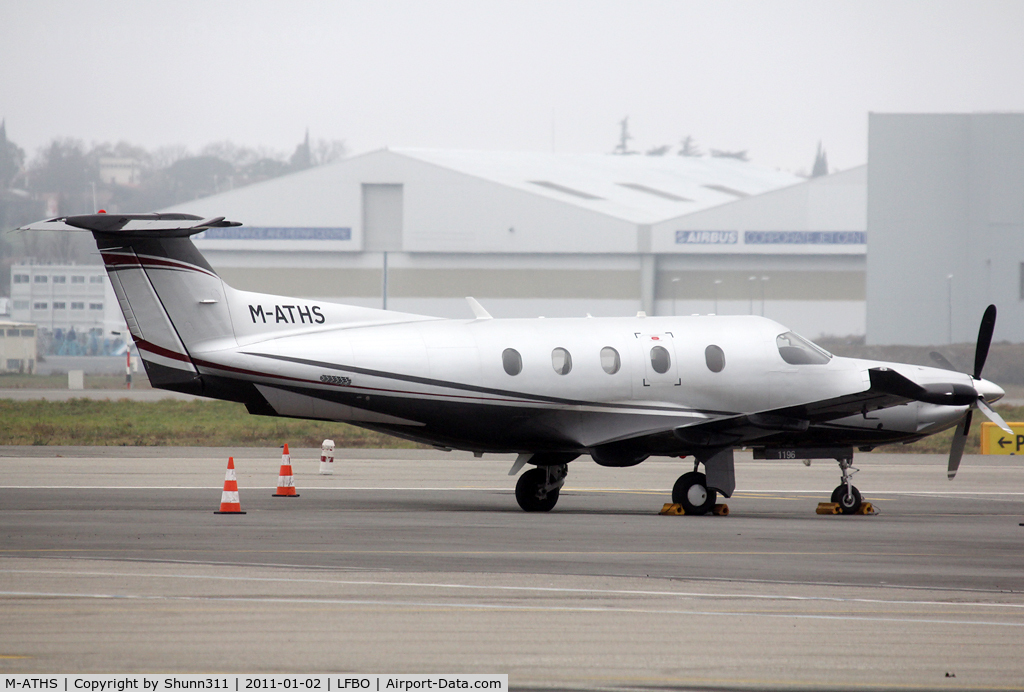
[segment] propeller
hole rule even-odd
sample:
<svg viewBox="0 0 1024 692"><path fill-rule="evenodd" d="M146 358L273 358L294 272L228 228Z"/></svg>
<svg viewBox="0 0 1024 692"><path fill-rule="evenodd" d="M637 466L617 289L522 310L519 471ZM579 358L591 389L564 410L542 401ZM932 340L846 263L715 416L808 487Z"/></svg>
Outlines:
<svg viewBox="0 0 1024 692"><path fill-rule="evenodd" d="M973 409L978 409L1001 428L1013 436L1013 431L998 414L987 403L982 394L978 393L976 399L958 424L952 441L946 476L951 480L955 477L964 451L972 420ZM982 371L988 356L996 319L996 305L989 305L985 311L981 321L976 347L974 365L972 376L974 380L980 380ZM934 351L930 356L938 362L945 361L944 367L948 366L953 369L947 360Z"/></svg>

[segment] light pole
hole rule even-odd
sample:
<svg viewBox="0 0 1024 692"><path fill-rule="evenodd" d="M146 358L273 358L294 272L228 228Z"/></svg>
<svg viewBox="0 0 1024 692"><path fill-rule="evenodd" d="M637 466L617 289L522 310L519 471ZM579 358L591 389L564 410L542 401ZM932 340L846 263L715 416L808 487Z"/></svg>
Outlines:
<svg viewBox="0 0 1024 692"><path fill-rule="evenodd" d="M749 314L753 316L754 287L754 283L758 278L755 276L751 276L748 278L749 296Z"/></svg>
<svg viewBox="0 0 1024 692"><path fill-rule="evenodd" d="M714 314L717 315L718 313L718 300L719 286L723 281L719 279L714 279Z"/></svg>
<svg viewBox="0 0 1024 692"><path fill-rule="evenodd" d="M765 276L761 276L761 297L762 301L761 316L765 316L765 288L766 284L769 280L769 277Z"/></svg>
<svg viewBox="0 0 1024 692"><path fill-rule="evenodd" d="M679 277L674 277L671 279L672 287L672 312L673 316L676 316L677 287L680 280Z"/></svg>
<svg viewBox="0 0 1024 692"><path fill-rule="evenodd" d="M947 290L948 298L947 302L948 322L948 343L953 344L953 335L952 316L953 312L952 307L952 286L953 274L949 274L947 277Z"/></svg>

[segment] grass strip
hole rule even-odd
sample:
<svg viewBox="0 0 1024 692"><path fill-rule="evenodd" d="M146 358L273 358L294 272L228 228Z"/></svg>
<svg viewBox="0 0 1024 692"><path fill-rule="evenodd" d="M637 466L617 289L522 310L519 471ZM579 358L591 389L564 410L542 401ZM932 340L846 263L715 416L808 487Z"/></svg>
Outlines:
<svg viewBox="0 0 1024 692"><path fill-rule="evenodd" d="M319 447L324 439L333 439L339 448L415 448L415 443L341 423L258 416L250 415L242 404L219 401L181 401L135 402L124 399L117 401L73 399L66 401L26 401L0 400L0 445L162 446L227 446L248 447L279 446L285 442L297 447Z"/></svg>
<svg viewBox="0 0 1024 692"><path fill-rule="evenodd" d="M318 447L324 439L334 439L338 448L417 448L415 443L341 423L250 415L240 403L207 400L142 402L77 399L66 401L17 401L0 399L0 445L171 446L223 446L260 447L288 442L292 446ZM877 448L881 453L948 453L955 430L951 429L908 445L888 445ZM987 419L979 412L975 412L966 452L979 453L981 423ZM1006 421L1024 421L1024 407L997 407Z"/></svg>

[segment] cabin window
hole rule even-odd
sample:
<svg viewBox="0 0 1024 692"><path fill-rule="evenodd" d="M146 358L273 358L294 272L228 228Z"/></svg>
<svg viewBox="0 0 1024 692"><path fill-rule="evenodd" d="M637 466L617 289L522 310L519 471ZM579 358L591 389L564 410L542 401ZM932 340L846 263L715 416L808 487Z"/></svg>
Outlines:
<svg viewBox="0 0 1024 692"><path fill-rule="evenodd" d="M571 354L565 349L560 347L554 349L551 354L552 366L555 372L560 375L566 375L571 371L572 365Z"/></svg>
<svg viewBox="0 0 1024 692"><path fill-rule="evenodd" d="M621 362L619 354L616 349L609 347L603 347L600 352L601 364L604 371L610 375L617 373L621 366Z"/></svg>
<svg viewBox="0 0 1024 692"><path fill-rule="evenodd" d="M829 362L832 355L791 331L778 335L776 340L778 349L781 356L786 363L793 365L818 364L825 364Z"/></svg>
<svg viewBox="0 0 1024 692"><path fill-rule="evenodd" d="M668 372L671 367L671 358L668 350L659 345L653 347L650 352L651 365L655 372L659 374L664 374Z"/></svg>
<svg viewBox="0 0 1024 692"><path fill-rule="evenodd" d="M725 355L722 348L716 345L709 345L705 350L705 358L707 366L711 371L717 373L722 371L725 366Z"/></svg>
<svg viewBox="0 0 1024 692"><path fill-rule="evenodd" d="M506 348L502 354L502 361L503 367L506 373L511 376L516 376L522 371L522 358L517 350L510 348Z"/></svg>

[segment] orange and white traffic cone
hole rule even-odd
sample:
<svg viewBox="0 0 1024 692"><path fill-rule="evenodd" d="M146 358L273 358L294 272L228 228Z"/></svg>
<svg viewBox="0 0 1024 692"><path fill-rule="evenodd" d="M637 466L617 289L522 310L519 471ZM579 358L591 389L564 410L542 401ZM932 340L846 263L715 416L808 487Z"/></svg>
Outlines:
<svg viewBox="0 0 1024 692"><path fill-rule="evenodd" d="M234 468L233 457L229 457L220 506L220 510L213 513L218 514L246 514L246 512L241 511L235 467Z"/></svg>
<svg viewBox="0 0 1024 692"><path fill-rule="evenodd" d="M290 458L289 449L286 442L283 447L282 462L280 469L277 491L272 497L299 497L294 486L294 478Z"/></svg>

